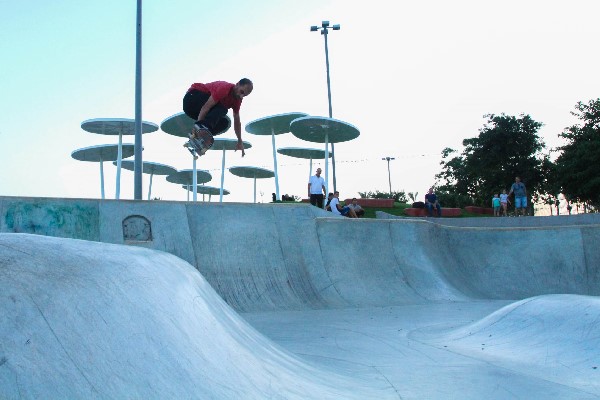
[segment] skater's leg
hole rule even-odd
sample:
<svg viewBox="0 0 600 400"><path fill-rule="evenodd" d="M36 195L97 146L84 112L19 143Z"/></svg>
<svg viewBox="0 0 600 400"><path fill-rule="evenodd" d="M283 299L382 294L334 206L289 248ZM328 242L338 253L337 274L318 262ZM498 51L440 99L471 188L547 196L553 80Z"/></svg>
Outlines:
<svg viewBox="0 0 600 400"><path fill-rule="evenodd" d="M210 94L195 90L191 90L186 93L183 100L183 110L186 115L196 121L192 129L192 137L198 138L201 135L197 134L202 130L206 130L211 131L211 127L208 121L198 121L197 119L201 109L206 103L210 97Z"/></svg>
<svg viewBox="0 0 600 400"><path fill-rule="evenodd" d="M210 94L195 90L192 90L187 92L183 99L183 109L186 115L196 121L203 105L209 100Z"/></svg>
<svg viewBox="0 0 600 400"><path fill-rule="evenodd" d="M215 135L220 133L217 128L223 125L224 118L227 113L227 109L223 106L220 103L211 108L203 120L199 122L205 126L208 127L212 134Z"/></svg>
<svg viewBox="0 0 600 400"><path fill-rule="evenodd" d="M214 135L217 127L223 125L224 118L227 113L227 109L225 107L218 103L210 109L206 116L200 122L197 119L201 109L210 97L210 94L193 90L186 93L183 100L183 109L186 115L195 120L194 135L197 136L197 131L204 129L206 129Z"/></svg>

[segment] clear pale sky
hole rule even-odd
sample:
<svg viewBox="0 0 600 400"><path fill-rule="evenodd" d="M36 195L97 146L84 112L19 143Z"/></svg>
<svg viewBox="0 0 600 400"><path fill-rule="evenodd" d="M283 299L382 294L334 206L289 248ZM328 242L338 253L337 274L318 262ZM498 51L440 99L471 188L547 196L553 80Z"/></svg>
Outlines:
<svg viewBox="0 0 600 400"><path fill-rule="evenodd" d="M308 29L324 20L341 25L341 31L330 31L329 40L333 117L353 124L362 132L357 140L336 145L337 186L342 198L356 196L359 191L388 191L387 163L380 158L391 155L392 190L416 191L422 197L440 170L441 150L446 147L462 150L462 139L477 136L487 113L528 114L545 125L539 132L550 148L560 144L557 134L575 121L570 113L577 102L599 97L600 2L595 0L555 1L356 1L352 0L254 1L219 1L177 0L143 2L143 119L157 124L181 110L181 100L190 83L251 78L255 84L254 92L244 100L241 111L242 125L265 116L289 112L303 112L321 117L328 114L325 62L323 36ZM93 118L134 118L136 0L0 0L0 195L100 198L99 164L76 161L70 155L77 148L116 142L117 137L91 134L80 129L81 121ZM183 140L160 131L143 136L143 159L170 165L178 169L191 168L191 157L182 147ZM278 155L281 193L306 197L309 161ZM238 151L227 153L227 166L247 165L273 169L271 138L243 132L243 138L254 145L243 159ZM224 200L252 202L252 181L225 172L225 188L233 193ZM186 200L186 190L155 176L152 195L167 200ZM221 152L211 152L198 160L198 167L212 172L211 187L220 185ZM115 198L116 166L104 163L106 198ZM276 136L277 147L324 147L286 135ZM133 198L133 172L122 171L121 199ZM273 179L258 181L259 200L269 201L275 185ZM149 177L144 175L143 198L147 192ZM235 138L233 128L221 137ZM124 142L133 143L133 136L125 137Z"/></svg>

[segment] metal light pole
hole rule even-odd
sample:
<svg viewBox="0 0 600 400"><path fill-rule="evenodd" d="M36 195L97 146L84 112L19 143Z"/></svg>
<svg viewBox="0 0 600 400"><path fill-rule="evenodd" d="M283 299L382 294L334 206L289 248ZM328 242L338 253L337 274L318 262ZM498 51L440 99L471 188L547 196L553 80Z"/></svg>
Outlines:
<svg viewBox="0 0 600 400"><path fill-rule="evenodd" d="M137 0L136 42L136 67L135 90L135 132L134 155L134 200L142 200L142 166L143 162L142 157L142 108L141 99L142 81L141 77L142 71L142 48L141 44L142 38L142 0Z"/></svg>
<svg viewBox="0 0 600 400"><path fill-rule="evenodd" d="M387 161L388 168L388 172L389 188L390 196L393 197L392 195L391 182L390 166L390 162L391 160L395 160L395 158L391 157L384 157L386 158L382 158L382 160Z"/></svg>
<svg viewBox="0 0 600 400"><path fill-rule="evenodd" d="M310 27L311 32L315 32L320 30L322 35L324 36L325 50L326 65L327 81L328 99L329 111L329 117L332 118L332 105L331 100L330 77L329 66L328 47L328 43L329 21L322 21L321 27L315 26ZM334 144L331 142L332 167L333 177L333 183L334 193L336 190L336 182L335 163L335 159ZM331 29L336 30L340 30L340 25L336 24L331 27ZM327 158L324 162L328 162Z"/></svg>

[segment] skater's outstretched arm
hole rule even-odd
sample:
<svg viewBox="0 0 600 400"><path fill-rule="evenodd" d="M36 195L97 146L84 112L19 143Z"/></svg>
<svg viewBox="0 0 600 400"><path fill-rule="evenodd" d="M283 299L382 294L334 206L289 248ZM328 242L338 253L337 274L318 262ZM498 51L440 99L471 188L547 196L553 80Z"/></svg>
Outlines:
<svg viewBox="0 0 600 400"><path fill-rule="evenodd" d="M240 150L241 150L243 158L245 156L245 152L243 143L241 135L241 123L239 113L233 112L234 122L234 130L238 140L235 151Z"/></svg>

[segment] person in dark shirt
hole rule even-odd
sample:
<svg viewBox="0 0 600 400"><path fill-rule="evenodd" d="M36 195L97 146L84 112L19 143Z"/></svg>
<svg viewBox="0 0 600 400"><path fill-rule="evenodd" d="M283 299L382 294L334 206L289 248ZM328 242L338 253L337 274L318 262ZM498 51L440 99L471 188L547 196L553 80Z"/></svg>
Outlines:
<svg viewBox="0 0 600 400"><path fill-rule="evenodd" d="M514 193L515 199L515 210L517 216L523 215L524 216L528 213L526 212L527 208L527 193L525 185L521 181L520 177L516 176L515 179L515 183L512 184L510 191L508 194L509 196Z"/></svg>
<svg viewBox="0 0 600 400"><path fill-rule="evenodd" d="M430 188L428 192L425 196L425 208L426 206L428 212L428 216L431 217L433 216L433 209L435 208L437 211L437 216L441 218L441 206L439 202L438 201L437 196L433 192L433 188Z"/></svg>

